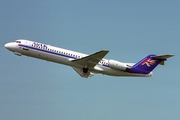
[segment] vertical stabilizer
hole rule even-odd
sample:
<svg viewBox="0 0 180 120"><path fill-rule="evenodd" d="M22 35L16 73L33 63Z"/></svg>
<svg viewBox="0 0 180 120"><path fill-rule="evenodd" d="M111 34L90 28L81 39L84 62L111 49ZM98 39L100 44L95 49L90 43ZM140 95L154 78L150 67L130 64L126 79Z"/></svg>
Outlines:
<svg viewBox="0 0 180 120"><path fill-rule="evenodd" d="M131 68L130 72L135 73L145 74L149 74L159 63L163 63L161 62L167 59L166 58L162 58L161 60L161 58L157 59L157 56L153 54L147 56L146 57L137 63Z"/></svg>

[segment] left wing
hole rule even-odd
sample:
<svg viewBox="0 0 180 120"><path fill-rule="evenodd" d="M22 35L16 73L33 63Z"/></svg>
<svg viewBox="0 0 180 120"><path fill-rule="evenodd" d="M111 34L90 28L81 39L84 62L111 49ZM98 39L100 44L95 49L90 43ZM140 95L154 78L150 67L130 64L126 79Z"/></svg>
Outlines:
<svg viewBox="0 0 180 120"><path fill-rule="evenodd" d="M101 51L95 53L88 56L84 57L80 59L73 60L71 61L77 64L81 65L88 68L88 67L92 67L96 66L99 62L109 51L105 50L101 50Z"/></svg>

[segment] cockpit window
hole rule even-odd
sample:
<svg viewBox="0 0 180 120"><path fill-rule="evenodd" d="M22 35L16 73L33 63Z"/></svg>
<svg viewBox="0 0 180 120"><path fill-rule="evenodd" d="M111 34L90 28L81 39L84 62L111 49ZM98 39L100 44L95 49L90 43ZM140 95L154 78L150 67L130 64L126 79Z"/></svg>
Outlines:
<svg viewBox="0 0 180 120"><path fill-rule="evenodd" d="M17 43L21 43L21 41L14 41Z"/></svg>

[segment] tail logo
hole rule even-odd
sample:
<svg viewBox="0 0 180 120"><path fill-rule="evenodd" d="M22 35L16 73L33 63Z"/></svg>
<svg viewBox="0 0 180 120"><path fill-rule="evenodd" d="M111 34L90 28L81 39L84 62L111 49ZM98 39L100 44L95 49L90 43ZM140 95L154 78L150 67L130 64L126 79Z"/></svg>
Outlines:
<svg viewBox="0 0 180 120"><path fill-rule="evenodd" d="M151 67L151 65L154 65L156 60L150 60L150 58L147 59L143 62L140 64L143 65L145 64L149 67Z"/></svg>

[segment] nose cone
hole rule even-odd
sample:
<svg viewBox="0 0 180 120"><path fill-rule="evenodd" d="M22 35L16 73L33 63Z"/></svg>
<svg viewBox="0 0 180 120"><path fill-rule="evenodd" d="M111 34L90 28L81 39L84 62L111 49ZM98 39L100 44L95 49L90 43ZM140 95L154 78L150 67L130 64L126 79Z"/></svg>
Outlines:
<svg viewBox="0 0 180 120"><path fill-rule="evenodd" d="M13 43L8 43L4 45L5 48L11 51L14 51L15 47L15 44Z"/></svg>
<svg viewBox="0 0 180 120"><path fill-rule="evenodd" d="M11 48L11 44L9 43L8 43L4 45L5 48L9 50Z"/></svg>

